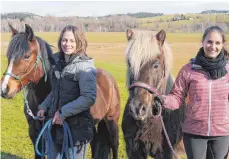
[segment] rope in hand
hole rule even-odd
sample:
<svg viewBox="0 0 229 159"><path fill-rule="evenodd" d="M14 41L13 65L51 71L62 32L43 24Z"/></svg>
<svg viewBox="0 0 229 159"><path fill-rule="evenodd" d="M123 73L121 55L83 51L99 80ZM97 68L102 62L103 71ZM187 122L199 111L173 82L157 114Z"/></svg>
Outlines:
<svg viewBox="0 0 229 159"><path fill-rule="evenodd" d="M153 115L154 118L160 118L160 119L162 126L164 134L166 138L167 142L169 146L172 151L173 155L174 155L175 159L178 159L178 157L175 151L174 150L170 140L164 124L163 118L161 114L162 112L162 103L157 100L155 100L155 102L157 106L158 110L159 109L158 113L159 112L157 115Z"/></svg>
<svg viewBox="0 0 229 159"><path fill-rule="evenodd" d="M51 134L52 124L53 118L50 118L45 124L39 134L39 135L36 140L35 145L35 150L37 154L43 157L47 155L50 159L52 158L51 154L52 150L52 138ZM68 139L69 139L72 152L73 156L73 159L76 159L75 152L74 154L74 149L72 137L69 126L68 126L67 122L63 121L63 131L64 135L62 147L62 150L60 154L60 159L62 159L64 154L65 154L66 158L68 158ZM48 144L48 148L49 152L45 153L41 153L38 149L38 145L39 141L43 135L43 134L47 128ZM43 137L42 140L44 140Z"/></svg>

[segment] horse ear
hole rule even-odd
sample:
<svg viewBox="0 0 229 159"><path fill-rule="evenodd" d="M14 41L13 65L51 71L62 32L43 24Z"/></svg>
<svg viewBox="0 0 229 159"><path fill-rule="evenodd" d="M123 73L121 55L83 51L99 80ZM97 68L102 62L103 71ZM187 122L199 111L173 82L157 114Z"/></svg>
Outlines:
<svg viewBox="0 0 229 159"><path fill-rule="evenodd" d="M126 34L127 40L129 41L132 37L134 33L131 29L127 29Z"/></svg>
<svg viewBox="0 0 229 159"><path fill-rule="evenodd" d="M18 29L17 31L16 29L12 27L13 26L8 23L9 26L11 30L12 34L12 36L13 36L18 33Z"/></svg>
<svg viewBox="0 0 229 159"><path fill-rule="evenodd" d="M164 41L166 37L166 34L164 30L162 30L156 34L156 38L161 46L164 44Z"/></svg>
<svg viewBox="0 0 229 159"><path fill-rule="evenodd" d="M32 28L27 24L25 24L25 32L28 36L28 40L31 41L34 39L34 34Z"/></svg>

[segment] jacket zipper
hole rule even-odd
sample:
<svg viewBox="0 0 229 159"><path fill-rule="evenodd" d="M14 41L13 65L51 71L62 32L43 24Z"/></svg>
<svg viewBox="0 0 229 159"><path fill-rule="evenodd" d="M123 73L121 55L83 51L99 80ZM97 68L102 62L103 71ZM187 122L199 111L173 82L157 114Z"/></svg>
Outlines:
<svg viewBox="0 0 229 159"><path fill-rule="evenodd" d="M210 80L209 83L209 104L208 119L208 127L207 136L210 136L211 126L211 114L212 100L212 80Z"/></svg>
<svg viewBox="0 0 229 159"><path fill-rule="evenodd" d="M229 102L227 100L226 107L226 111L227 117L229 120L229 109L228 111L229 106Z"/></svg>

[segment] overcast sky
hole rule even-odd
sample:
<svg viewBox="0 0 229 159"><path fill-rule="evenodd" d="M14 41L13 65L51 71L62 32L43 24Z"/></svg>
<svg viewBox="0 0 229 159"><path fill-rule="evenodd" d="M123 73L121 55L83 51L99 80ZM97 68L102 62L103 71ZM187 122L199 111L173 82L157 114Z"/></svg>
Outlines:
<svg viewBox="0 0 229 159"><path fill-rule="evenodd" d="M172 0L166 1L143 1L145 2L137 1L78 1L17 1L19 0L13 1L4 1L0 0L1 6L1 13L18 12L31 12L42 16L46 15L61 16L102 16L110 14L121 14L141 12L162 13L167 14L184 13L182 14L189 13L200 13L201 11L213 9L216 10L229 10L229 2L225 1L209 1L203 0L199 2L195 0L193 1L170 1Z"/></svg>

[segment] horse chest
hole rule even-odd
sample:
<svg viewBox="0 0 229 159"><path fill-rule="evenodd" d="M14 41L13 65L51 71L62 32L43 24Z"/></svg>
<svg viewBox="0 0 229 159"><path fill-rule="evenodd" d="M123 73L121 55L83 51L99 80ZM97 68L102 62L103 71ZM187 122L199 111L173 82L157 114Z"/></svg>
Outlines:
<svg viewBox="0 0 229 159"><path fill-rule="evenodd" d="M146 148L149 149L155 149L153 150L161 149L162 141L163 138L162 133L162 126L160 122L160 119L149 118L148 120L147 118L145 122L138 125L138 130L136 134L136 139L137 139L141 142L145 143L147 145Z"/></svg>

